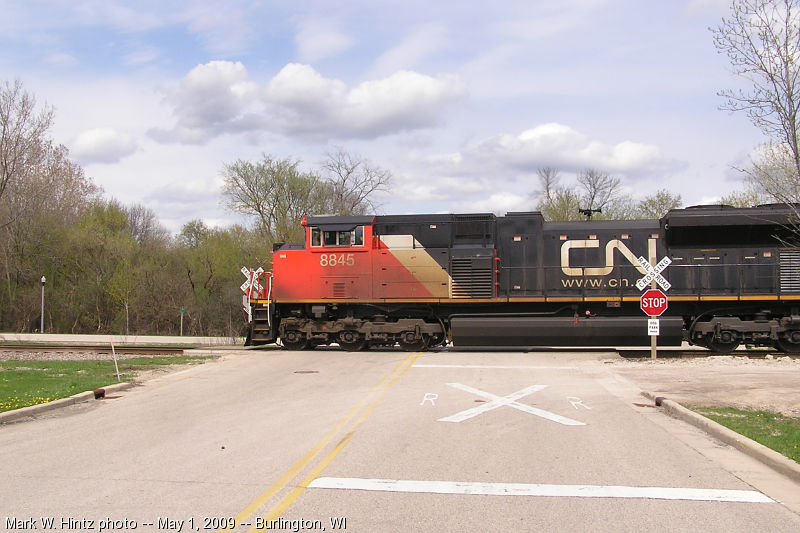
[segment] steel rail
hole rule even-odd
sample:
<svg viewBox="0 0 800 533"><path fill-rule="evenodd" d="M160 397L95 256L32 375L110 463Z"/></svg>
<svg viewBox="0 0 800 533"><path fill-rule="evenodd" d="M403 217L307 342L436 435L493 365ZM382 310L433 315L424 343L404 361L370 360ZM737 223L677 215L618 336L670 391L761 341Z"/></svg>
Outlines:
<svg viewBox="0 0 800 533"><path fill-rule="evenodd" d="M54 352L79 352L111 354L112 349L110 344L10 344L0 343L0 351ZM170 355L181 355L190 347L180 346L147 346L125 345L115 345L114 350L117 354Z"/></svg>

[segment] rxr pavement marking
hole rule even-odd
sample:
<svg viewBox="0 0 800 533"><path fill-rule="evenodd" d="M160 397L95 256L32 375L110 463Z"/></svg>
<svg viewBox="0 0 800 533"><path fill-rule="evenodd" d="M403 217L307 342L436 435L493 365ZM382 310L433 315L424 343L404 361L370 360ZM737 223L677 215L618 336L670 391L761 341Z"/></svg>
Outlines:
<svg viewBox="0 0 800 533"><path fill-rule="evenodd" d="M498 408L502 406L508 406L539 417L547 419L560 424L571 426L583 426L587 424L554 413L517 402L517 400L546 388L548 385L533 385L505 396L500 396L458 383L447 383L447 385L492 400L483 405L462 411L453 415L437 420L445 422L461 422L481 414Z"/></svg>

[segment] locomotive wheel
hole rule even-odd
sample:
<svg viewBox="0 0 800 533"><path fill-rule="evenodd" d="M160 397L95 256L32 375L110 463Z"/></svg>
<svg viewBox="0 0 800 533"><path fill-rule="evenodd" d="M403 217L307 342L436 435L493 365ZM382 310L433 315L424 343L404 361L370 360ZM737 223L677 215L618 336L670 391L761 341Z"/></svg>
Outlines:
<svg viewBox="0 0 800 533"><path fill-rule="evenodd" d="M303 333L295 330L291 330L286 332L281 339L284 349L291 350L304 350L306 349L311 345Z"/></svg>
<svg viewBox="0 0 800 533"><path fill-rule="evenodd" d="M737 341L727 342L727 343L719 341L711 341L708 346L713 352L720 353L727 353L733 351L741 344Z"/></svg>
<svg viewBox="0 0 800 533"><path fill-rule="evenodd" d="M720 335L720 339L709 339L708 346L711 350L717 353L725 353L733 351L740 345L737 334L735 332L727 331L723 331Z"/></svg>
<svg viewBox="0 0 800 533"><path fill-rule="evenodd" d="M785 353L800 353L800 343L794 342L788 339L779 338L775 341L775 345L778 350Z"/></svg>
<svg viewBox="0 0 800 533"><path fill-rule="evenodd" d="M354 342L350 343L342 342L341 341L338 343L341 348L346 351L360 351L364 349L366 345L366 341L361 340Z"/></svg>
<svg viewBox="0 0 800 533"><path fill-rule="evenodd" d="M427 344L425 337L416 338L415 333L409 331L401 333L398 343L402 350L414 352L424 350Z"/></svg>
<svg viewBox="0 0 800 533"><path fill-rule="evenodd" d="M366 340L360 337L357 332L348 330L340 333L339 336L338 343L341 348L346 351L358 351L363 350L366 345Z"/></svg>

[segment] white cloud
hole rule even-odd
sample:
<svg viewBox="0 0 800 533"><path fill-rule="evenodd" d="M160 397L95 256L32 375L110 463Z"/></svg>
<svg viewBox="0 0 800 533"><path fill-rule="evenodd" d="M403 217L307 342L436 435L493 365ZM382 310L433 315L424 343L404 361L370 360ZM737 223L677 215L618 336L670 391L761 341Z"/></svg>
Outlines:
<svg viewBox="0 0 800 533"><path fill-rule="evenodd" d="M333 79L326 79L309 65L294 63L290 63L283 68L269 83L266 88L266 99L274 104L285 106L302 114L310 112L319 112L329 114L336 110L336 105L342 101L347 91L346 86L342 81Z"/></svg>
<svg viewBox="0 0 800 533"><path fill-rule="evenodd" d="M138 146L135 140L129 135L119 132L112 128L105 127L88 130L80 133L70 145L72 154L83 164L102 163L117 163L123 158L136 152Z"/></svg>
<svg viewBox="0 0 800 533"><path fill-rule="evenodd" d="M614 145L592 139L566 125L555 123L546 123L524 131L518 135L504 134L495 136L462 150L458 158L451 153L437 162L451 161L454 171L463 172L473 170L479 173L492 169L514 169L518 171L533 172L544 166L552 166L568 172L580 171L585 168L596 168L607 172L624 174L632 178L659 173L667 173L681 168L683 163L665 157L657 146L625 140Z"/></svg>
<svg viewBox="0 0 800 533"><path fill-rule="evenodd" d="M324 78L308 65L289 64L270 83L267 92L267 101L281 106L274 108L279 130L287 134L326 138L378 137L383 135L433 126L437 124L444 108L464 97L466 93L465 85L456 77L447 75L433 77L409 71L401 71L383 79L366 81L349 90L342 81Z"/></svg>
<svg viewBox="0 0 800 533"><path fill-rule="evenodd" d="M246 131L253 128L245 114L249 105L254 102L257 96L257 85L249 80L247 71L241 62L213 61L193 68L166 97L166 101L173 106L177 121L175 127L168 129L157 128L150 130L151 136L160 141L194 144L201 144L218 134L233 131Z"/></svg>
<svg viewBox="0 0 800 533"><path fill-rule="evenodd" d="M239 62L215 61L193 68L167 97L167 102L173 105L177 120L173 129L151 129L151 135L158 140L168 142L202 143L220 134L259 131L324 140L336 138L370 138L437 125L445 108L465 97L466 87L456 76L444 75L434 77L410 71L399 71L386 78L366 81L350 89L341 80L326 78L309 65L290 63L274 76L262 90L249 80L246 68Z"/></svg>
<svg viewBox="0 0 800 533"><path fill-rule="evenodd" d="M354 41L351 37L337 30L334 22L319 20L307 20L301 23L295 38L295 43L297 47L299 59L304 62L314 62L337 55L351 47Z"/></svg>

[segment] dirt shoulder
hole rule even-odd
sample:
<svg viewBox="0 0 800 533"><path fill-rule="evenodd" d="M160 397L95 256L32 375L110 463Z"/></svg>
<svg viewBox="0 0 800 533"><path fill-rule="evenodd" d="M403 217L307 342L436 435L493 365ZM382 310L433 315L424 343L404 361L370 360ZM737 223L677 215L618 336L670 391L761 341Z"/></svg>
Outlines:
<svg viewBox="0 0 800 533"><path fill-rule="evenodd" d="M714 356L702 358L682 359L633 359L615 358L602 361L619 375L633 383L643 390L690 406L723 406L779 412L794 417L800 417L800 358L780 357L761 359L753 359L743 356Z"/></svg>

